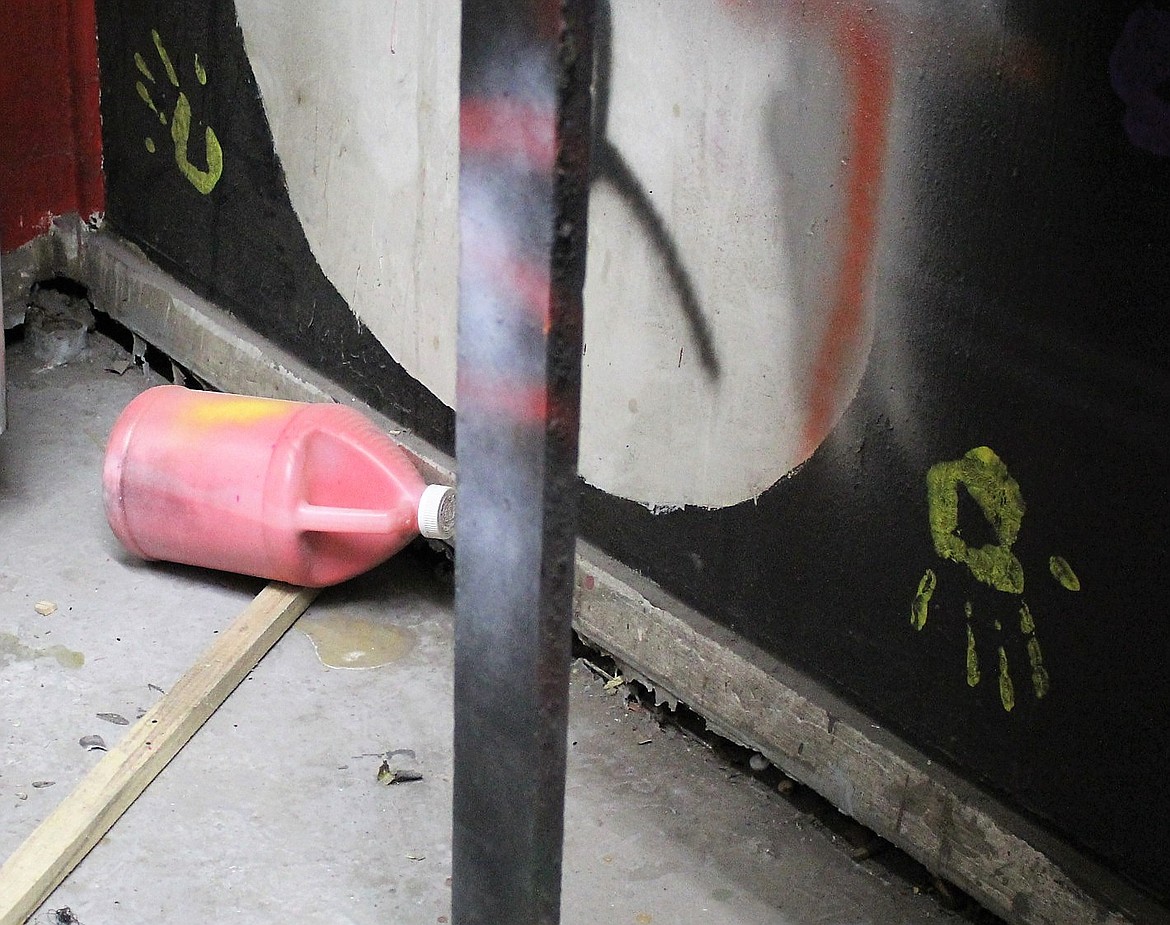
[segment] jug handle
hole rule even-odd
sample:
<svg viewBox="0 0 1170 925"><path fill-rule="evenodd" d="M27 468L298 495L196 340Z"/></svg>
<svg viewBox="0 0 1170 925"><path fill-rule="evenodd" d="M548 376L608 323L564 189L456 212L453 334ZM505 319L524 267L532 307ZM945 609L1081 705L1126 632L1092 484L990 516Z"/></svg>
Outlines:
<svg viewBox="0 0 1170 925"><path fill-rule="evenodd" d="M373 509L347 508L314 505L302 501L296 510L295 521L299 529L311 532L379 534L389 534L402 527L402 517L391 512Z"/></svg>

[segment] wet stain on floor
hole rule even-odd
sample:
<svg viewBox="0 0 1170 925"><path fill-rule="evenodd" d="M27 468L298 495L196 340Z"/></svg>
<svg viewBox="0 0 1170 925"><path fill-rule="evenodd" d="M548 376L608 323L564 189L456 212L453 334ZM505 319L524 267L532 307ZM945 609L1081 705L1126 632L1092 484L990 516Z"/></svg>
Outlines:
<svg viewBox="0 0 1170 925"><path fill-rule="evenodd" d="M384 666L400 659L409 653L415 647L416 637L412 631L371 616L327 612L318 614L309 614L301 618L296 625L312 642L320 661L328 667L350 669L371 669Z"/></svg>
<svg viewBox="0 0 1170 925"><path fill-rule="evenodd" d="M39 658L50 657L55 658L62 667L71 668L81 668L84 664L84 655L60 645L54 645L43 648L39 648L26 645L15 635L8 633L0 633L0 669L19 661L31 661Z"/></svg>

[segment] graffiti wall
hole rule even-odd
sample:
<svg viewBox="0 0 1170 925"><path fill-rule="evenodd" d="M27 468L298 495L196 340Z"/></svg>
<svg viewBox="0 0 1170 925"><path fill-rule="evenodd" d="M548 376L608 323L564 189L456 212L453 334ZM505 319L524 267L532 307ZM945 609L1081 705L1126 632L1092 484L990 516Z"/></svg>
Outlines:
<svg viewBox="0 0 1170 925"><path fill-rule="evenodd" d="M649 0L603 6L599 35L584 360L581 485L586 536L670 592L848 697L874 718L1156 894L1170 896L1158 847L1170 836L1170 795L1161 784L1169 742L1161 717L1170 696L1167 568L1164 422L1170 389L1158 322L1170 293L1168 15L1141 3L1089 3L1052 12L1031 0L1001 0L959 10L912 0ZM256 0L204 4L111 0L98 10L109 224L180 279L446 450L453 448L459 47L455 4L291 1L278 13Z"/></svg>

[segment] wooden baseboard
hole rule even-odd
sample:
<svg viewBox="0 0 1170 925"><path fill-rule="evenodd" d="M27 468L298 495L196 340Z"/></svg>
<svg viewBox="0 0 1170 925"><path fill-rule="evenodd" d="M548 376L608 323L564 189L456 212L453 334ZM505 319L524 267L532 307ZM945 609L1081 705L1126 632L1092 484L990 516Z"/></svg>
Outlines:
<svg viewBox="0 0 1170 925"><path fill-rule="evenodd" d="M1112 874L881 728L821 686L750 645L736 635L680 604L621 564L582 543L579 556L575 624L579 632L666 695L687 704L723 734L762 753L777 766L924 864L931 872L958 885L986 907L1015 925L1150 925L1170 921L1170 913ZM219 389L303 400L334 400L362 407L399 440L431 480L453 484L455 462L383 415L371 412L354 398L167 276L131 246L108 233L91 231L77 221L62 220L55 230L57 271L87 284L95 305Z"/></svg>

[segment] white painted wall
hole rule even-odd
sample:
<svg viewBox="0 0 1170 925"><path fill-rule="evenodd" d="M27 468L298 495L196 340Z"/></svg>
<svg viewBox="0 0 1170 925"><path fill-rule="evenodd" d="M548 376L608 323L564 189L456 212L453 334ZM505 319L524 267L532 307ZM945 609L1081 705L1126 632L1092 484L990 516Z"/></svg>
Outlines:
<svg viewBox="0 0 1170 925"><path fill-rule="evenodd" d="M402 366L450 406L453 401L457 292L458 92L459 4L402 0L238 0L237 11L292 201L318 262L338 291Z"/></svg>
<svg viewBox="0 0 1170 925"><path fill-rule="evenodd" d="M780 26L737 18L730 5L708 0L614 0L614 80L608 133L637 174L678 244L711 325L722 374L714 381L705 373L661 261L625 203L604 182L595 187L591 204L586 309L581 472L593 485L652 507L724 506L755 497L798 464L812 357L822 333L828 284L839 245L842 126L839 71L826 41L797 41ZM440 399L453 405L457 298L458 4L400 0L237 0L238 13L295 208L322 268L356 313L402 365ZM852 399L869 349L867 339L839 381L838 412Z"/></svg>

